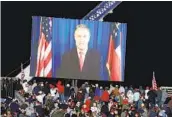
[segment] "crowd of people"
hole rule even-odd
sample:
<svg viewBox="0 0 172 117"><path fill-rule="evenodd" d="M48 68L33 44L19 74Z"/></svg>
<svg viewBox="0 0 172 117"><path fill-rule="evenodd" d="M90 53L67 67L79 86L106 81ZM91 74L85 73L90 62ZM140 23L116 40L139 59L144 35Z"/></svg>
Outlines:
<svg viewBox="0 0 172 117"><path fill-rule="evenodd" d="M1 99L1 116L4 117L172 117L172 97L169 97L166 91L159 88L155 90L150 87L142 88L142 86L135 88L131 86L129 87L125 86L121 86L110 84L110 87L103 87L98 84L91 84L87 82L83 83L80 88L69 83L65 83L59 80L57 83L39 82L34 81L32 82L28 82L25 80L23 81L19 81L15 88L20 95L24 97L25 101L23 102L16 98L6 97L3 99Z"/></svg>
<svg viewBox="0 0 172 117"><path fill-rule="evenodd" d="M14 98L14 90L16 86L17 85L19 85L17 84L21 82L16 82L18 81L14 78L12 78L8 77L10 78L3 77L2 76L0 80L1 86L1 95L2 99L4 97L10 97Z"/></svg>

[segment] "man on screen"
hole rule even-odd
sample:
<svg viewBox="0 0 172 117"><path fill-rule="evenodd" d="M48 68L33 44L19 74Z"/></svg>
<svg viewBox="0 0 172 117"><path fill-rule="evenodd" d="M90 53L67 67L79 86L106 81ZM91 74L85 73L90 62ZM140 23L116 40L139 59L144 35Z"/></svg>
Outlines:
<svg viewBox="0 0 172 117"><path fill-rule="evenodd" d="M88 46L90 38L90 31L86 25L82 24L81 24L76 27L74 34L76 48L74 48L68 52L64 53L63 57L62 55L62 60L61 65L57 72L57 77L64 78L85 79L94 80L99 80L100 78L100 57L99 53L95 50L93 49L89 49Z"/></svg>

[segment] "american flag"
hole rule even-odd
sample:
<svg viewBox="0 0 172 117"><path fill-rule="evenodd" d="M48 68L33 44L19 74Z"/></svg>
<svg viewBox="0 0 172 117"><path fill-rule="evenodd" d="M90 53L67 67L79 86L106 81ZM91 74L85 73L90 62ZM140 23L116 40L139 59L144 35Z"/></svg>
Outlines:
<svg viewBox="0 0 172 117"><path fill-rule="evenodd" d="M106 65L109 73L110 79L112 81L122 81L121 74L121 45L122 33L120 29L120 23L114 23L113 25L112 23L111 29L111 33L110 37L109 46L108 54L107 63Z"/></svg>
<svg viewBox="0 0 172 117"><path fill-rule="evenodd" d="M23 68L23 64L21 62L21 80L23 81L25 77L24 69Z"/></svg>
<svg viewBox="0 0 172 117"><path fill-rule="evenodd" d="M34 76L41 77L45 77L49 78L52 77L52 40L51 42L52 38L52 18L48 17L41 17L40 30L40 34L38 46L37 59L37 64L36 75Z"/></svg>
<svg viewBox="0 0 172 117"><path fill-rule="evenodd" d="M157 85L155 77L155 72L153 72L153 73L152 86L153 90L157 90Z"/></svg>

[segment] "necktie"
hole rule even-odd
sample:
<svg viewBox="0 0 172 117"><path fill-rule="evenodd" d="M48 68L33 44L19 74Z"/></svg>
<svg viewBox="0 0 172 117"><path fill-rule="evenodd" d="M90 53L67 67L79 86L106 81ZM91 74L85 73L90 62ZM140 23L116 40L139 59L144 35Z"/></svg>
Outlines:
<svg viewBox="0 0 172 117"><path fill-rule="evenodd" d="M80 67L80 71L82 71L83 63L84 63L83 56L83 52L79 52L79 57Z"/></svg>

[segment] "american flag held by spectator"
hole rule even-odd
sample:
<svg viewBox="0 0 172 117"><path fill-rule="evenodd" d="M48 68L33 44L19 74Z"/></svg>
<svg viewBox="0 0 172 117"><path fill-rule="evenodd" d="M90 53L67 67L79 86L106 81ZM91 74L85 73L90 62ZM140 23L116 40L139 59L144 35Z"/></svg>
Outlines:
<svg viewBox="0 0 172 117"><path fill-rule="evenodd" d="M153 71L153 75L152 84L152 88L155 90L157 90L157 85L155 77L155 73Z"/></svg>
<svg viewBox="0 0 172 117"><path fill-rule="evenodd" d="M21 62L21 81L23 81L25 77L24 69L23 68L23 64Z"/></svg>
<svg viewBox="0 0 172 117"><path fill-rule="evenodd" d="M34 76L41 77L48 77L48 78L52 77L52 40L51 42L52 38L52 18L48 17L41 17L40 30L40 34L38 46L37 59L37 64L36 75Z"/></svg>

